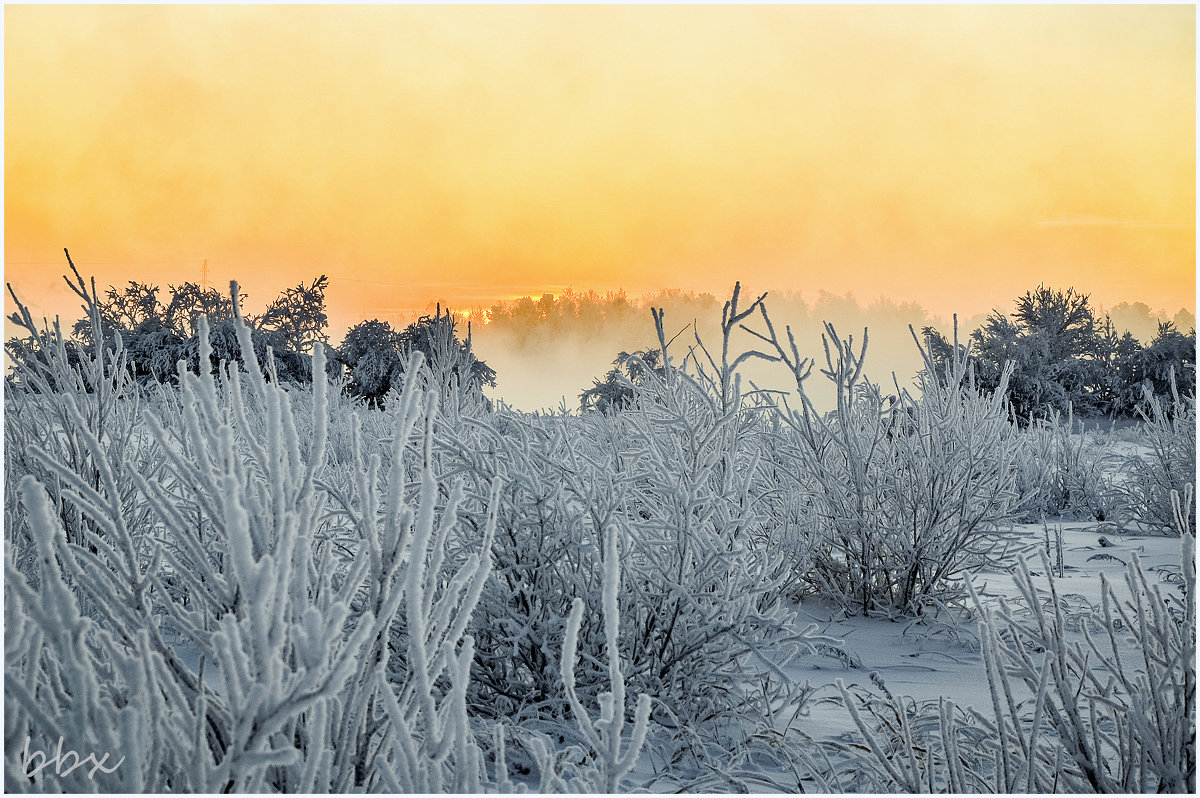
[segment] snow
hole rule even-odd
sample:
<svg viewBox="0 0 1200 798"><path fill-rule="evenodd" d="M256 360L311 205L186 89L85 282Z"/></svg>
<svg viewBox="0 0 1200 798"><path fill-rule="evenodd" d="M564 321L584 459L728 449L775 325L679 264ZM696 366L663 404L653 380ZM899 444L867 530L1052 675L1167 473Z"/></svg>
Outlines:
<svg viewBox="0 0 1200 798"><path fill-rule="evenodd" d="M934 703L946 697L959 707L989 710L992 701L979 643L977 623L935 617L931 620L847 615L833 603L812 598L794 606L796 631L816 622L822 634L842 640L841 648L780 664L790 683L805 686L810 692L799 718L773 727L778 736L794 735L807 740L862 744L838 693L838 679L854 691ZM1146 572L1160 574L1164 580L1180 571L1181 539L1158 535L1115 534L1103 524L1067 521L1049 524L1053 559L1054 529L1062 530L1063 576L1055 578L1058 594L1069 615L1100 606L1102 574L1113 584L1122 584L1126 564L1135 554ZM1010 533L1014 546L1029 562L1034 583L1048 599L1048 580L1038 553L1045 550L1046 529L1041 523L1016 525ZM1016 602L1020 596L1009 569L993 568L976 573L972 580L984 606L996 606L1001 598ZM675 783L669 775L656 771L651 757L647 754L635 775L647 776L640 784L655 792L669 792ZM769 763L761 761L763 785L788 784L797 780L791 768L768 773ZM1070 641L1084 640L1077 625L1069 636ZM812 791L809 774L800 773L800 782ZM751 792L774 792L762 785Z"/></svg>

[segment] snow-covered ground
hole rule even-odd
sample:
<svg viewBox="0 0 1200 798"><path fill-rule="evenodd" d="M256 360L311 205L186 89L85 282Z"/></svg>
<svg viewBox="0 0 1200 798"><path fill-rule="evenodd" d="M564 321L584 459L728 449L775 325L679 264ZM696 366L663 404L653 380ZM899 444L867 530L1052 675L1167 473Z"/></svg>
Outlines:
<svg viewBox="0 0 1200 798"><path fill-rule="evenodd" d="M831 604L813 598L796 606L797 630L817 623L821 634L842 640L842 646L818 655L802 655L780 666L786 677L806 698L800 706L782 707L773 730L778 741L789 740L801 747L824 740L859 746L863 743L835 685L838 679L854 692L931 702L946 696L958 707L987 710L992 704L980 646L978 619L956 620L943 613L924 619L849 616ZM1176 537L1114 533L1109 525L1081 522L1015 525L1011 532L1014 570L1019 555L1025 558L1035 585L1049 606L1049 581L1040 552L1048 553L1059 601L1074 637L1084 639L1078 625L1069 622L1071 616L1101 604L1102 575L1124 596L1125 565L1136 555L1145 571L1168 583L1180 570L1180 539ZM794 757L779 757L788 764L771 773L774 763L758 757L755 763L764 770L757 777L736 779L737 785L764 792L798 783L797 789L813 790L813 784ZM976 572L972 582L984 607L994 607L1003 599L1020 604L1020 594L1009 570L994 568ZM655 769L653 759L646 754L630 781L654 791L667 791L678 786L672 777ZM752 731L761 739L772 736L760 729ZM1061 575L1057 568L1061 540Z"/></svg>

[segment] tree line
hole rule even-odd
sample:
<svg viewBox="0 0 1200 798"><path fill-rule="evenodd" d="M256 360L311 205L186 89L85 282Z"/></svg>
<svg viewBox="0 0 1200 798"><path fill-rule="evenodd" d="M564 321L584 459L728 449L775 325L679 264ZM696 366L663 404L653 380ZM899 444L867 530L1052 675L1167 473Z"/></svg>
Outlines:
<svg viewBox="0 0 1200 798"><path fill-rule="evenodd" d="M995 311L963 340L925 324L921 330L935 367L945 369L957 349L968 358L977 386L991 391L1000 385L1007 361L1014 364L1005 388L1011 411L1019 420L1041 417L1070 408L1079 417L1132 417L1148 388L1155 396L1170 397L1174 388L1181 394L1195 393L1195 327L1184 333L1171 321L1162 321L1154 338L1143 344L1128 331L1118 330L1109 317L1098 315L1086 294L1041 286L1018 297L1010 314ZM430 365L440 364L460 390L479 393L496 383L496 371L472 352L470 320L463 336L456 316L440 307L400 330L379 319L364 320L350 328L340 345L329 347L325 301L328 278L322 275L281 292L260 314L247 314L256 356L273 379L288 382L312 382L312 345L319 341L329 348L329 375L344 379L344 391L378 407L392 388L401 386L409 354L419 350ZM133 375L140 383L175 382L179 361L198 369L197 318L209 318L212 368L222 361L243 363L234 330L232 296L191 282L166 287L133 281L97 295L100 317L98 329L89 317L76 321L65 344L69 358L119 335L128 354ZM526 330L545 324L560 328L573 321L594 329L624 320L641 309L623 295L568 294L496 304L488 315L492 324ZM656 352L647 349L634 358L621 351L612 369L580 393L580 411L616 412L630 404L646 367L657 369ZM8 379L20 381L21 364L40 356L34 337L10 339L5 346L14 367ZM693 296L665 291L657 297L672 304L711 304L709 295Z"/></svg>
<svg viewBox="0 0 1200 798"><path fill-rule="evenodd" d="M386 321L364 320L350 329L339 346L329 347L325 298L329 279L324 275L282 291L260 314L245 314L256 356L267 378L285 383L312 383L312 347L317 341L327 346L326 369L330 376L343 379L345 392L378 407L392 388L401 386L411 353L420 350L427 363L440 365L461 391L481 393L484 386L495 385L495 371L472 354L469 328L465 340L459 337L456 317L440 307L399 331ZM211 371L223 361L245 365L236 336L233 290L228 294L190 282L168 286L165 292L157 285L133 281L122 287L110 286L102 295L96 291L93 279L90 293L98 310L99 321L86 317L76 321L62 341L67 357L77 364L82 354L119 336L127 356L131 375L140 385L177 383L179 362L198 372L201 347L196 334L199 317L208 317ZM10 338L4 347L14 367L6 379L20 383L24 365L47 358L34 335ZM89 290L73 264L69 265L78 283L66 282L77 293ZM17 326L26 326L18 313L10 318ZM24 309L10 284L10 295ZM238 292L239 307L247 296Z"/></svg>

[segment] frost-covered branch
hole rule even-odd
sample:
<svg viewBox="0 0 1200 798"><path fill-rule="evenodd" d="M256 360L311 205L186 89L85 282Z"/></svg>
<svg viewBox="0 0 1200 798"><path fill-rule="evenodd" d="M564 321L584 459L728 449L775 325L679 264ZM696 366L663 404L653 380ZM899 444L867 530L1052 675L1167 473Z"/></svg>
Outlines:
<svg viewBox="0 0 1200 798"><path fill-rule="evenodd" d="M625 684L621 669L619 642L620 613L618 603L621 576L620 549L617 530L611 527L607 532L605 546L603 601L602 608L608 657L608 672L610 691L599 694L600 716L595 720L591 719L576 694L574 669L578 634L584 610L584 603L579 597L574 600L564 634L561 672L569 703L579 729L591 747L598 770L598 781L594 786L601 792L612 794L620 791L621 779L633 768L646 736L651 705L650 695L639 694L629 740L622 752L622 733L625 722Z"/></svg>

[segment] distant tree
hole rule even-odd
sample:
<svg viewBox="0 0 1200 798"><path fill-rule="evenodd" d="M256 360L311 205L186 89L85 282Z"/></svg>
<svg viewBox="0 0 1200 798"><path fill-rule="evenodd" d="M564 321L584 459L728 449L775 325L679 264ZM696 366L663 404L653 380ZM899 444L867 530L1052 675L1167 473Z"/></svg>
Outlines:
<svg viewBox="0 0 1200 798"><path fill-rule="evenodd" d="M350 379L347 389L351 394L365 399L373 406L381 406L388 391L401 385L410 354L415 351L421 352L435 385L444 389L481 395L483 386L495 386L496 372L472 353L469 331L465 340L458 339L456 318L448 311L443 313L439 304L435 316L424 315L401 331L395 331L390 324L376 319L362 322L351 329L337 351L337 359L347 368Z"/></svg>
<svg viewBox="0 0 1200 798"><path fill-rule="evenodd" d="M493 304L486 313L490 334L504 334L510 343L518 348L537 347L549 341L559 341L563 335L587 339L603 331L616 329L641 322L650 299L630 300L623 291L613 291L602 295L593 290L582 292L566 289L558 296L546 292L538 299L529 296ZM690 302L694 310L703 306L700 300L707 300L710 306L715 300L709 295L695 296L676 291L670 295L679 308Z"/></svg>
<svg viewBox="0 0 1200 798"><path fill-rule="evenodd" d="M202 314L210 319L213 367L222 360L243 364L233 325L233 303L231 297L190 282L168 286L169 301L163 302L158 285L131 281L121 288L110 286L98 300L101 341L95 341L91 320L85 317L74 323L71 331L78 344L88 350L121 336L132 374L139 383L175 382L178 361L182 360L198 369L199 347L195 332L197 320ZM258 361L266 365L268 347L273 351L274 372L282 382L311 382L311 358L306 354L314 341L325 340L324 292L328 281L323 275L307 286L303 283L282 293L260 317L247 316ZM13 341L7 349L18 371L23 358L36 356L31 342ZM246 298L239 293L239 303Z"/></svg>
<svg viewBox="0 0 1200 798"><path fill-rule="evenodd" d="M325 292L328 286L328 278L322 274L307 286L302 283L281 293L254 322L257 329L278 333L278 340L288 349L298 352L311 352L313 343L329 341L325 329L329 323L325 310Z"/></svg>
<svg viewBox="0 0 1200 798"><path fill-rule="evenodd" d="M349 379L346 390L351 394L365 399L373 406L379 405L397 377L401 374L400 349L400 336L388 322L373 319L361 322L350 329L336 353L336 358L348 369Z"/></svg>
<svg viewBox="0 0 1200 798"><path fill-rule="evenodd" d="M1096 366L1101 350L1099 329L1087 296L1071 288L1064 292L1040 286L1018 298L1011 318L996 311L988 317L982 327L972 333L977 364L977 375L981 387L990 390L997 386L1006 361L1014 362L1014 371L1009 381L1008 396L1013 411L1020 418L1045 415L1051 408L1065 410L1070 406L1085 414L1100 412L1105 389L1099 380L1100 372Z"/></svg>
<svg viewBox="0 0 1200 798"><path fill-rule="evenodd" d="M621 352L613 362L614 367L602 379L595 379L592 387L582 392L580 396L580 412L596 412L612 414L625 410L633 404L638 390L649 373L662 374L664 370L661 364L662 352L657 349L646 349L633 353Z"/></svg>
<svg viewBox="0 0 1200 798"><path fill-rule="evenodd" d="M1149 382L1155 395L1165 398L1172 397L1170 381L1172 372L1179 392L1183 395L1196 393L1196 332L1194 328L1186 334L1181 333L1172 322L1164 322L1159 324L1158 335L1140 352L1139 365L1142 379Z"/></svg>

